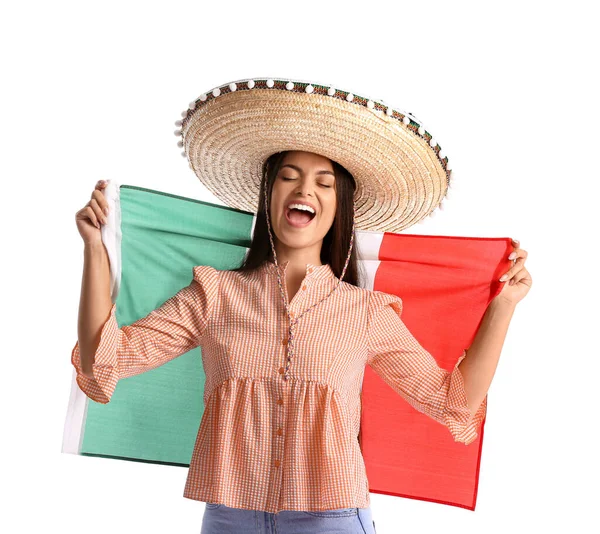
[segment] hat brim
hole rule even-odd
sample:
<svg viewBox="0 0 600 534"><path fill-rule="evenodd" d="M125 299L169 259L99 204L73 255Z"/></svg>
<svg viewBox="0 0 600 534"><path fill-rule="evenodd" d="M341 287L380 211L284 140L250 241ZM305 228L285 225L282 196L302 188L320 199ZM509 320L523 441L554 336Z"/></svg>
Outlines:
<svg viewBox="0 0 600 534"><path fill-rule="evenodd" d="M253 89L242 83L233 91L228 85L196 102L182 122L183 145L191 168L207 189L228 206L256 214L263 162L274 153L286 150L301 150L319 154L339 163L353 175L357 184L355 195L356 227L361 230L398 232L420 221L436 209L446 194L451 173L446 168L447 160L439 157L440 145L432 146L432 136L427 132L419 133L419 125L397 111L387 115L387 106L356 96L347 101L347 92L339 90L330 95L326 86L313 85L310 93L305 91L308 84L294 84L294 90L287 89L285 82L275 82L271 88L263 81L255 81Z"/></svg>

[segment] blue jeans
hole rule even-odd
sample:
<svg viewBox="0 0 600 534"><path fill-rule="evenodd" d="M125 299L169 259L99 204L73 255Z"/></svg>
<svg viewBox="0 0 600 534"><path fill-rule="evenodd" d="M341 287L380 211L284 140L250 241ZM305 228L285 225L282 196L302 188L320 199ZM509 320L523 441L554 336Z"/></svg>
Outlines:
<svg viewBox="0 0 600 534"><path fill-rule="evenodd" d="M376 534L375 524L372 518L371 508L344 508L325 511L298 511L284 510L277 513L273 513L255 510L232 508L222 504L206 503L200 534L316 534L320 533L335 534Z"/></svg>

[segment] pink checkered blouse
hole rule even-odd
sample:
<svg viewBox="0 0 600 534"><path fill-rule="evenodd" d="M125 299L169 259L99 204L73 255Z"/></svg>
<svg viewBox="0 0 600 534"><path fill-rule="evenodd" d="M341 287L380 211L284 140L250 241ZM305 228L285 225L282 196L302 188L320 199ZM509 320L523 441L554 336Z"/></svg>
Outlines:
<svg viewBox="0 0 600 534"><path fill-rule="evenodd" d="M487 396L470 422L463 381L458 365L466 355L460 357L451 373L439 367L433 357L414 338L401 320L402 301L398 296L361 288L345 282L328 298L300 319L294 330L295 355L290 363L290 380L283 379L289 321L277 281L275 263L266 262L254 272L240 273L195 265L192 282L146 316L127 326L118 327L113 304L96 352L92 379L81 372L78 342L73 349L71 360L77 371L77 384L88 397L99 403L108 403L119 380L151 370L200 345L205 373L204 410L193 451L184 492L186 498L238 508L277 512L283 510L317 511L370 505L369 487L359 441L362 381L366 364L413 407L445 425L456 441L471 444L485 415ZM289 305L292 319L328 294L339 283L329 265L307 265L304 280ZM288 262L278 265L284 282Z"/></svg>

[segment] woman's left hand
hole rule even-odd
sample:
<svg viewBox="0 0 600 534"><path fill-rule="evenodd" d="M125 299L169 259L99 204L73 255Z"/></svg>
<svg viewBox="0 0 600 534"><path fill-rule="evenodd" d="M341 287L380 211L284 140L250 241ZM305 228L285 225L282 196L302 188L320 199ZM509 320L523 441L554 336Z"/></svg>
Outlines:
<svg viewBox="0 0 600 534"><path fill-rule="evenodd" d="M503 300L515 305L525 297L532 285L532 278L524 265L528 254L526 250L519 248L519 241L513 239L512 241L515 248L508 258L514 261L514 265L499 279L503 282L503 286L496 298Z"/></svg>

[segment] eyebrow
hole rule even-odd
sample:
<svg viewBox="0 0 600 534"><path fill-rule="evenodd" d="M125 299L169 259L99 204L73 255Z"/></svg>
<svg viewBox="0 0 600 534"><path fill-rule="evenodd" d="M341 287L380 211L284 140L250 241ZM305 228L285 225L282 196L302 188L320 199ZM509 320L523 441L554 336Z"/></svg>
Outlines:
<svg viewBox="0 0 600 534"><path fill-rule="evenodd" d="M303 172L301 168L293 164L285 164L280 167L281 170L285 167L290 167L294 169L302 174ZM327 174L331 175L335 177L335 174L331 171L323 169L322 169L316 172L316 174Z"/></svg>

